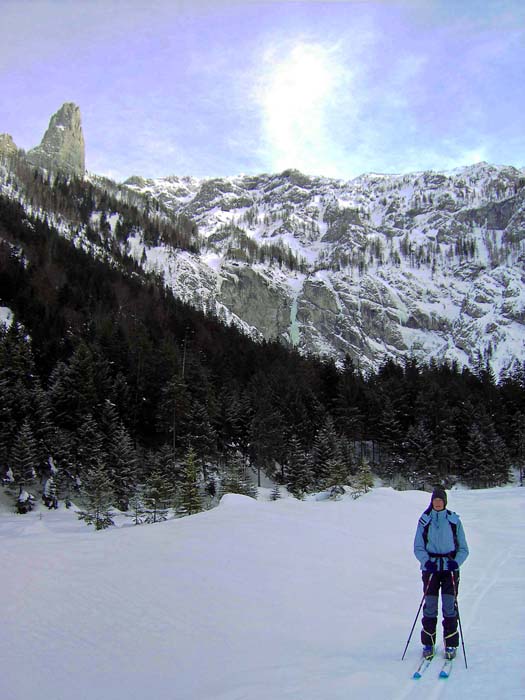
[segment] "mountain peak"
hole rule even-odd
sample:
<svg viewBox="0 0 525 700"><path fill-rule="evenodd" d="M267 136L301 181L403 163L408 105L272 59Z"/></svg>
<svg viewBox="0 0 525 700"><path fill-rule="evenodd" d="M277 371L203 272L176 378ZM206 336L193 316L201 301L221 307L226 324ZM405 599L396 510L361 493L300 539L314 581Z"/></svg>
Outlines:
<svg viewBox="0 0 525 700"><path fill-rule="evenodd" d="M57 170L82 177L85 172L85 147L82 129L80 108L74 103L66 101L52 117L40 145L30 150L27 155L28 160L34 165L53 170Z"/></svg>
<svg viewBox="0 0 525 700"><path fill-rule="evenodd" d="M0 155L11 156L17 153L18 149L10 134L5 133L1 133L0 136Z"/></svg>

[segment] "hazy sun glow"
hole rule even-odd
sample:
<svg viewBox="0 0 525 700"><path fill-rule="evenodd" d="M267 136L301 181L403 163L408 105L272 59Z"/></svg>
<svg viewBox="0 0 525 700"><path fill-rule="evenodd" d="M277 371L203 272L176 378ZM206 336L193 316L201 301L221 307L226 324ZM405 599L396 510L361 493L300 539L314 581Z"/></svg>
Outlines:
<svg viewBox="0 0 525 700"><path fill-rule="evenodd" d="M306 172L322 172L325 147L330 138L329 129L329 116L330 106L335 99L340 69L334 56L330 50L318 44L297 43L285 55L277 55L275 49L267 53L265 64L266 73L260 95L265 141L272 154L274 169L297 168Z"/></svg>

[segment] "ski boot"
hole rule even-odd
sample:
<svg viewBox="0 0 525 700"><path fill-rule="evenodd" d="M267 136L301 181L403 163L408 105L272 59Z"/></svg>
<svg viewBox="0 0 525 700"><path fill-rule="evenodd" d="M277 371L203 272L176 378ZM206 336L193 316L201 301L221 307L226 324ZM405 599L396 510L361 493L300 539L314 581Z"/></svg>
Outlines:
<svg viewBox="0 0 525 700"><path fill-rule="evenodd" d="M444 655L446 659L452 660L456 657L457 649L454 647L447 647L446 646Z"/></svg>
<svg viewBox="0 0 525 700"><path fill-rule="evenodd" d="M422 655L424 658L429 660L433 658L434 654L434 647L430 645L424 645L423 648Z"/></svg>

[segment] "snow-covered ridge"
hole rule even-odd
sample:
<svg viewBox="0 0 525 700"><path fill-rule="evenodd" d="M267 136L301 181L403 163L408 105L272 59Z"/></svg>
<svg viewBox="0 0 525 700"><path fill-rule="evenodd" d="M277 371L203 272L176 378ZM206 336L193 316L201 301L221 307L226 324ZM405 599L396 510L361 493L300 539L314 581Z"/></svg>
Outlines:
<svg viewBox="0 0 525 700"><path fill-rule="evenodd" d="M158 202L175 214L184 214L194 220L209 246L180 279L168 268L166 278L182 298L193 303L203 303L227 320L238 319L265 337L279 337L305 350L341 356L347 352L364 365L376 365L386 356L398 357L412 353L471 364L480 352L499 371L523 354L525 309L523 267L525 256L525 170L483 163L446 172L423 172L406 175L363 175L348 182L287 171L282 174L208 179L171 177L154 180L130 179L124 187ZM277 242L301 261L300 269L291 270L271 264L258 265L241 257L232 263L231 252L236 245L247 246L248 239L258 246ZM256 300L258 296L274 307L271 313Z"/></svg>
<svg viewBox="0 0 525 700"><path fill-rule="evenodd" d="M111 211L94 210L90 225L105 229L97 243L84 228L50 212L36 210L16 182L7 162L0 166L0 192L21 202L29 213L44 217L75 245L111 264L119 264L112 258L116 246L146 271L156 274L181 299L229 324L233 323L254 338L276 338L301 350L343 359L347 353L361 368L376 368L387 358L401 359L409 354L424 359L450 360L471 366L480 359L489 360L497 374L525 355L525 170L483 163L446 172L421 172L403 175L366 174L348 182L321 177L310 177L292 169L279 174L206 179L172 176L149 181L136 176L121 185L92 174L85 179L98 193L108 192L115 203ZM132 206L150 221L176 225L182 221L192 229L193 251L180 249L161 238L152 243L141 226L133 225L124 238L118 232L126 221L125 208Z"/></svg>

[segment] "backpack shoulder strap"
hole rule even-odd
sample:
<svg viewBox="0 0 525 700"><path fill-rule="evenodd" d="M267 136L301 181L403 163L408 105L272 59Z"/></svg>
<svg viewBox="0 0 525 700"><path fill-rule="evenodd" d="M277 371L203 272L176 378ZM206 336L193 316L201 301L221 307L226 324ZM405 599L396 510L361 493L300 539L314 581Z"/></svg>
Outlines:
<svg viewBox="0 0 525 700"><path fill-rule="evenodd" d="M456 515L447 509L447 519L451 528L453 536L454 542L454 549L455 547L454 555L458 551L459 547L458 539L457 534L457 523L456 518L451 519L449 516Z"/></svg>
<svg viewBox="0 0 525 700"><path fill-rule="evenodd" d="M432 505L429 505L422 515L420 521L423 525L423 529L422 534L424 543L426 548L428 541L428 532L431 521L430 514L432 510Z"/></svg>

